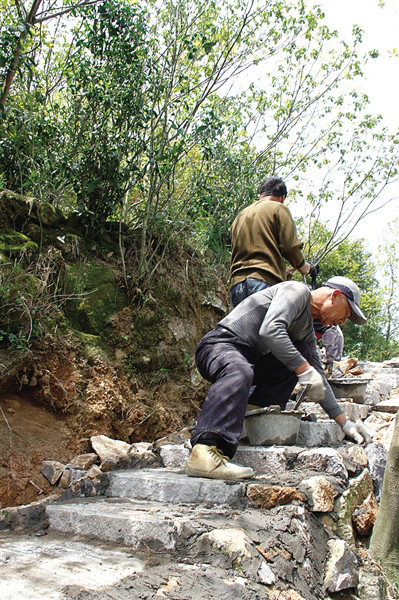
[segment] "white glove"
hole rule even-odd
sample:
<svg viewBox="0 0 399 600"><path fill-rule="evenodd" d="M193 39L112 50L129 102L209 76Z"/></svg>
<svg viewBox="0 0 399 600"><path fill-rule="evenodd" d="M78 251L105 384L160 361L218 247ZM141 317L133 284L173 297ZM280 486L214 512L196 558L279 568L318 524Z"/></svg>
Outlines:
<svg viewBox="0 0 399 600"><path fill-rule="evenodd" d="M306 399L310 401L317 402L321 402L324 400L325 394L326 389L324 385L324 381L322 377L314 367L311 367L301 374L297 374L298 380L302 387L307 387L306 395Z"/></svg>
<svg viewBox="0 0 399 600"><path fill-rule="evenodd" d="M347 437L352 438L355 442L359 444L364 442L367 443L371 442L371 438L366 428L361 421L355 421L347 420L342 427L342 431L344 432Z"/></svg>

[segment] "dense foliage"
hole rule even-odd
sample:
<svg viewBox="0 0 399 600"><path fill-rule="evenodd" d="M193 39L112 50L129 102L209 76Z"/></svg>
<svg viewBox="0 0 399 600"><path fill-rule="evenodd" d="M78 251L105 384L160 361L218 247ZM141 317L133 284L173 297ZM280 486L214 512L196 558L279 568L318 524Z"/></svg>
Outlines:
<svg viewBox="0 0 399 600"><path fill-rule="evenodd" d="M332 276L343 276L348 277L356 281L362 292L362 308L368 319L365 325L358 327L348 320L342 327L345 339L344 354L373 361L382 361L399 354L399 343L392 326L393 322L397 322L397 305L392 296L392 285L397 286L398 281L396 272L391 271L392 275L391 282L387 277L382 278L371 253L367 251L365 240L351 241L347 239L334 249L330 251L318 265L320 269L316 281L318 287ZM331 238L331 231L319 223L315 229L315 237L311 247L316 256L321 248L325 247L326 242ZM387 252L383 259L383 250L380 255L385 265L392 264L393 260L393 252ZM308 256L312 257L307 247L305 251Z"/></svg>
<svg viewBox="0 0 399 600"><path fill-rule="evenodd" d="M0 77L2 83L0 133L0 188L41 198L66 212L75 211L90 237L100 239L108 220L124 222L130 229L120 228L119 248L123 265L129 235L141 236L134 279L141 290L149 289L166 250L175 238L184 239L202 253L211 247L223 261L228 261L230 223L239 210L255 198L261 180L268 175L282 175L290 185L293 197L304 207L304 235L308 242L308 254L320 258L324 269L333 256L342 258L333 271L365 277L376 335L386 335L382 306L375 298L378 285L367 266L369 260L360 246L350 260L345 240L360 218L378 206L382 190L396 177L398 137L382 128L380 117L369 115L367 98L358 93L356 84L365 61L377 57L376 51L363 58L357 54L362 32L356 27L349 43L339 40L336 33L328 29L318 8L309 9L301 0L264 0L258 4L241 0L176 0L170 1L86 0L72 6L65 0L27 0L16 3L11 0L1 0ZM320 210L327 204L334 204L336 219L327 235L319 236ZM376 352L375 337L366 326L357 353ZM388 341L396 334L391 326Z"/></svg>

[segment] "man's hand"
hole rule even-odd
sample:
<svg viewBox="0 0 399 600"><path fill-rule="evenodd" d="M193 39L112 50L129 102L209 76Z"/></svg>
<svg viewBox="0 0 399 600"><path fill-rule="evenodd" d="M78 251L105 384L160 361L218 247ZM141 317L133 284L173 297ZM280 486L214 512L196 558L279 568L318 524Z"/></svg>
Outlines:
<svg viewBox="0 0 399 600"><path fill-rule="evenodd" d="M324 400L326 388L325 389L323 378L314 367L310 367L305 371L297 375L299 382L303 388L304 387L308 386L306 393L306 398L310 401L317 402L321 402Z"/></svg>
<svg viewBox="0 0 399 600"><path fill-rule="evenodd" d="M311 267L310 263L306 262L298 270L302 275L306 275L305 276L309 274Z"/></svg>
<svg viewBox="0 0 399 600"><path fill-rule="evenodd" d="M359 444L364 442L367 443L371 442L371 438L366 428L360 420L355 422L350 420L346 420L345 424L341 427L346 436L352 439Z"/></svg>
<svg viewBox="0 0 399 600"><path fill-rule="evenodd" d="M289 281L293 280L293 274L295 270L295 268L293 267L288 267L290 268L286 268L286 277L287 281Z"/></svg>

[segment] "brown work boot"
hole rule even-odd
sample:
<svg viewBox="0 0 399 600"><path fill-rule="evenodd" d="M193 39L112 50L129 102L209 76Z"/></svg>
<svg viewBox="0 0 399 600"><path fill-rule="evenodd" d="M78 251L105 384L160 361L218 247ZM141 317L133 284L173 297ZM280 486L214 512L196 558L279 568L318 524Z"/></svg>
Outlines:
<svg viewBox="0 0 399 600"><path fill-rule="evenodd" d="M215 446L211 446L200 444L196 444L193 449L192 453L185 466L185 473L190 476L197 477L202 477L216 479L239 479L252 477L254 473L253 469L249 467L245 467L237 464L231 463L229 458L223 455L222 451Z"/></svg>

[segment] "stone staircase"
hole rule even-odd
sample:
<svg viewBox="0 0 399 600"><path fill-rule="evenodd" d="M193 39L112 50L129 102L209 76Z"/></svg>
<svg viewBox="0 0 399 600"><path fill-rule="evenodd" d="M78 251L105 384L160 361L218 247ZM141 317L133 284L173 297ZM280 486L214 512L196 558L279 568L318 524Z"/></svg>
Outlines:
<svg viewBox="0 0 399 600"><path fill-rule="evenodd" d="M247 481L223 481L187 477L182 470L190 452L187 443L162 444L152 451L155 457L151 466L136 457L135 468L102 472L100 487L88 485L89 478L76 469L76 481L55 501L10 510L4 521L15 519L14 533L3 534L1 540L7 556L1 560L14 565L16 575L4 580L14 591L0 595L5 600L45 597L51 600L77 599L92 600L130 600L162 597L177 600L267 599L272 600L326 600L333 598L368 600L383 600L390 597L378 567L357 552L354 514L361 507L367 512L381 489L384 464L381 447L373 443L361 447L344 440L340 428L317 407L306 404L297 446L254 447L242 442L233 460L254 469L255 477ZM40 571L45 557L59 555L62 544L66 548L64 564L71 565L71 574L76 573L75 565L80 561L89 573L93 568L98 572L97 583L55 581L52 593L39 591L37 574L22 589L20 574L27 556L37 553L36 574ZM344 412L354 420L367 418L370 407L342 401ZM120 576L105 584L103 575L116 560L121 566ZM19 525L26 527L31 522L36 538L12 538ZM79 560L69 557L72 548L78 548ZM107 557L106 564L99 562L99 551Z"/></svg>
<svg viewBox="0 0 399 600"><path fill-rule="evenodd" d="M325 448L240 446L236 456L236 461L254 468L256 475L254 479L230 482L188 477L181 471L189 452L184 444L161 446L158 450L160 467L110 471L104 495L89 498L82 495L45 504L41 522L43 535L34 544L40 544L36 574L42 568L43 560L65 544L69 551L81 543L79 565L86 564L87 571L97 568L99 582L108 565L94 564L95 551L99 544L110 561L116 552L134 560L134 569L120 580L116 579L111 586L75 586L65 579L53 595L41 592L43 597L59 600L66 598L102 599L155 598L218 600L225 598L250 599L327 600L331 591L357 589L356 597L362 600L370 599L358 591L370 587L370 577L381 578L368 567L359 570L358 559L351 541L344 541L332 531L337 503L345 494L355 495L358 506L372 490L372 482L367 468L363 466L365 452L350 444ZM1 594L4 600L40 598L35 576L26 590L15 595ZM7 536L2 540L6 550L21 570L26 559L26 539L20 541L25 550L14 556ZM328 568L335 543L340 562ZM75 561L65 551L65 558L74 570ZM8 582L16 585L16 578Z"/></svg>
<svg viewBox="0 0 399 600"><path fill-rule="evenodd" d="M51 529L76 535L88 536L136 547L143 543L155 542L169 549L174 548L181 538L186 539L185 527L200 523L200 532L204 532L205 522L209 521L209 528L215 528L215 520L220 522L220 514L224 519L233 512L255 510L262 503L272 507L293 503L314 506L313 490L305 484L309 478L318 476L330 484L330 509L339 490L343 490L348 480L348 473L341 455L332 448L306 449L299 447L240 447L236 456L237 462L254 468L257 478L243 481L223 481L200 478L187 477L182 470L189 453L185 445L166 445L158 449L163 467L145 469L112 471L108 475L109 483L104 497L86 498L78 497L46 505L46 511ZM317 511L326 510L319 503L316 507ZM259 493L254 501L254 489Z"/></svg>

